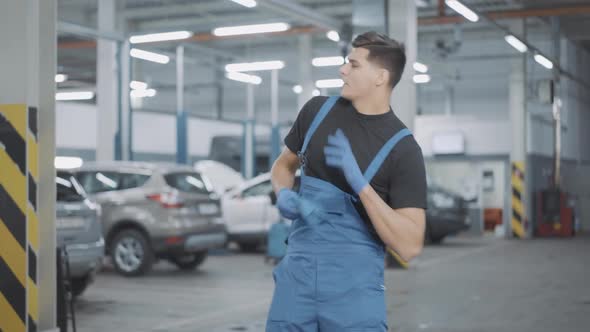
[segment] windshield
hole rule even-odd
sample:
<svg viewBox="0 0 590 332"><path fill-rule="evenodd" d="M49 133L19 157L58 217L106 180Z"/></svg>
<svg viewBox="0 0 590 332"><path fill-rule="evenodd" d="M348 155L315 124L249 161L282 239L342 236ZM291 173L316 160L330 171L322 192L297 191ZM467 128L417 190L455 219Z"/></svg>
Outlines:
<svg viewBox="0 0 590 332"><path fill-rule="evenodd" d="M193 172L186 172L184 173L171 173L164 176L166 183L170 186L178 190L183 192L196 193L200 193L207 194L212 192L212 187L208 180L197 173Z"/></svg>

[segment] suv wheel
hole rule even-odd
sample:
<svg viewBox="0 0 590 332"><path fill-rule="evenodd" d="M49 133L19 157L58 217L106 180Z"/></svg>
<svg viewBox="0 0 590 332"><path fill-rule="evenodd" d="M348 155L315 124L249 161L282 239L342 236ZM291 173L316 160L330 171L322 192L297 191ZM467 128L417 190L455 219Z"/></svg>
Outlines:
<svg viewBox="0 0 590 332"><path fill-rule="evenodd" d="M113 264L117 272L125 276L138 276L147 273L151 268L154 258L148 241L142 233L136 230L131 229L127 229L118 233L114 238L110 247L110 252Z"/></svg>
<svg viewBox="0 0 590 332"><path fill-rule="evenodd" d="M202 252L173 256L169 260L179 268L183 270L193 270L203 263L206 258L208 254L207 250Z"/></svg>

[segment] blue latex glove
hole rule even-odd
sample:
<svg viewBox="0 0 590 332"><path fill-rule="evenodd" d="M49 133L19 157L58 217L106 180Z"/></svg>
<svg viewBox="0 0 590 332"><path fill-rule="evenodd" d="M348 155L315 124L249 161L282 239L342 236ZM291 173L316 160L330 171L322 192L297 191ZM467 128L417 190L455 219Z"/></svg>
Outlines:
<svg viewBox="0 0 590 332"><path fill-rule="evenodd" d="M277 196L277 206L281 215L286 218L292 220L296 220L299 216L299 208L298 210L299 199L300 199L297 193L292 190L287 188L282 188L279 192Z"/></svg>
<svg viewBox="0 0 590 332"><path fill-rule="evenodd" d="M329 135L327 144L324 150L327 165L338 168L342 170L347 181L356 194L360 193L364 187L368 185L367 181L364 177L353 154L350 144L344 133L341 129L338 129L334 135Z"/></svg>

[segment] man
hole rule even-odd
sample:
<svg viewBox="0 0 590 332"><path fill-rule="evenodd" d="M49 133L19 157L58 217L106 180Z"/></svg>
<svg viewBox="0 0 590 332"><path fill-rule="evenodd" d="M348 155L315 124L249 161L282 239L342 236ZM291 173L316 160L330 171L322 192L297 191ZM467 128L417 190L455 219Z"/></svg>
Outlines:
<svg viewBox="0 0 590 332"><path fill-rule="evenodd" d="M401 79L406 60L403 47L396 41L374 32L367 32L355 38L347 61L339 71L344 82L340 97L315 97L306 103L285 140L286 147L274 164L271 172L273 188L277 194L277 206L284 217L294 220L289 238L287 255L273 272L276 287L267 322L266 331L387 331L383 278L385 245L407 261L421 253L425 228L426 180L423 158L420 148L406 127L397 117L389 105L392 90ZM302 170L299 194L293 191L294 176L298 166Z"/></svg>

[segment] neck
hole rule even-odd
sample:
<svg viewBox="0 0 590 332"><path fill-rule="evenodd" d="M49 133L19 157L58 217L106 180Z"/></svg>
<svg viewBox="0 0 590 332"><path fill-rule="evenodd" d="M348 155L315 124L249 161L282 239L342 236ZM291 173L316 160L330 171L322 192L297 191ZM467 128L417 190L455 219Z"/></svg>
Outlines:
<svg viewBox="0 0 590 332"><path fill-rule="evenodd" d="M382 94L376 93L369 96L366 96L353 100L352 103L355 108L359 113L367 115L376 115L383 114L389 112L390 108L390 101L391 93L384 93Z"/></svg>

